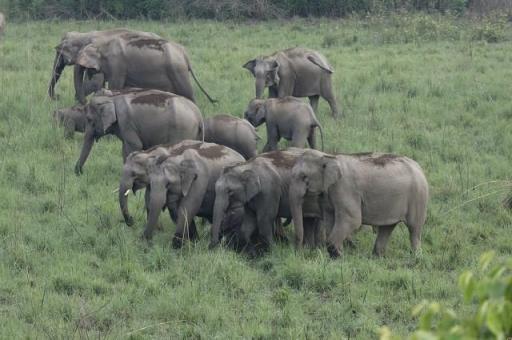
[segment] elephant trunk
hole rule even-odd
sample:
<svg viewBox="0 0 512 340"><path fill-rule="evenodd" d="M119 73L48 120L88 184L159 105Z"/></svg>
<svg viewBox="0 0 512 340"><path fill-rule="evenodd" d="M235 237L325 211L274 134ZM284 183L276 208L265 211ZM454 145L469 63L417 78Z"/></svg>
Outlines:
<svg viewBox="0 0 512 340"><path fill-rule="evenodd" d="M75 173L76 175L80 175L82 173L82 169L85 162L86 161L91 150L94 142L94 136L95 134L94 129L92 125L88 124L86 128L82 149L78 160L75 166Z"/></svg>
<svg viewBox="0 0 512 340"><path fill-rule="evenodd" d="M305 185L302 183L295 181L290 184L289 194L289 198L290 210L292 216L295 232L295 244L297 249L301 249L303 242L304 231L303 222L303 203L306 190Z"/></svg>
<svg viewBox="0 0 512 340"><path fill-rule="evenodd" d="M74 78L75 94L75 98L78 102L82 104L82 105L86 103L85 99L84 82L85 72L85 68L79 65L75 65L74 70Z"/></svg>
<svg viewBox="0 0 512 340"><path fill-rule="evenodd" d="M211 229L211 235L210 248L213 248L219 244L220 240L220 233L221 225L225 218L225 214L229 204L229 200L228 199L227 194L217 193L214 205L213 216L213 221Z"/></svg>
<svg viewBox="0 0 512 340"><path fill-rule="evenodd" d="M63 70L66 65L66 64L62 55L59 50L58 52L57 50L52 71L52 75L48 89L48 94L51 99L55 99L55 86L59 79Z"/></svg>
<svg viewBox="0 0 512 340"><path fill-rule="evenodd" d="M122 214L126 224L129 226L132 226L134 222L132 217L129 212L128 207L128 196L129 192L133 187L133 177L125 174L123 174L119 187L119 203Z"/></svg>
<svg viewBox="0 0 512 340"><path fill-rule="evenodd" d="M256 90L256 98L262 98L264 90L265 90L265 76L263 75L261 76L257 75L256 78L255 86Z"/></svg>

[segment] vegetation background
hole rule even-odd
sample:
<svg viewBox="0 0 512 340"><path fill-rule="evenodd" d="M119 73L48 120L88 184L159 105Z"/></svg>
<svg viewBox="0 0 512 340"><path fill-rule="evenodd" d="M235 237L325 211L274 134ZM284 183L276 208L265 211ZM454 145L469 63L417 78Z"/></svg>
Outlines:
<svg viewBox="0 0 512 340"><path fill-rule="evenodd" d="M270 20L261 22L186 20L182 19L160 22L142 20L80 21L56 20L11 22L0 42L0 188L0 338L215 338L374 338L384 324L403 336L414 329L416 322L409 311L424 299L439 300L468 314L474 306L463 304L457 288L457 278L465 269L475 266L481 253L492 248L500 259L512 254L511 214L500 203L510 188L512 102L510 98L512 32L506 15L491 15L475 20L463 16L419 13L377 14L363 18ZM174 228L166 216L163 220L164 227L150 246L138 239L144 219L142 196L131 197L131 210L136 213L136 228L123 225L114 190L117 186L121 166L120 143L112 138L104 138L95 145L81 178L72 173L81 145L81 135L65 141L62 129L55 127L50 116L54 109L74 104L70 68L57 87L62 99L53 103L45 96L56 45L64 32L124 27L156 32L187 46L196 72L207 89L221 102L211 106L201 93L197 92L198 104L206 116L225 111L239 117L254 94L252 76L240 66L254 56L293 46L308 46L325 54L335 69L334 84L346 118L335 121L330 117L326 103L321 101L319 117L326 131L326 148L330 151L356 152L374 150L404 154L420 162L429 180L432 195L421 255L411 256L406 227L395 229L385 258L377 259L370 255L375 235L367 230L356 235L356 249L347 249L343 258L332 262L324 250L295 252L291 246L277 245L268 256L253 261L223 249L207 250L208 226L202 226L201 241L177 251L168 246ZM7 3L11 16L22 3L25 9L50 2L27 0Z"/></svg>

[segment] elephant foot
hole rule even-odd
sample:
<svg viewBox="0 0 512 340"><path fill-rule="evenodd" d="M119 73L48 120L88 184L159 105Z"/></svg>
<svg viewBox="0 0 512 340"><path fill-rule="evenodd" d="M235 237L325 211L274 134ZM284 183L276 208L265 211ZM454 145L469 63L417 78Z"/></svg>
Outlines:
<svg viewBox="0 0 512 340"><path fill-rule="evenodd" d="M151 229L150 231L150 229L146 227L143 232L141 236L142 239L149 241L152 239L152 235L153 233Z"/></svg>
<svg viewBox="0 0 512 340"><path fill-rule="evenodd" d="M130 227L134 225L134 220L132 216L128 216L126 217L125 217L124 221L128 227L129 225Z"/></svg>
<svg viewBox="0 0 512 340"><path fill-rule="evenodd" d="M210 242L208 247L210 250L216 248L219 244L221 242L215 241L217 242Z"/></svg>
<svg viewBox="0 0 512 340"><path fill-rule="evenodd" d="M172 242L172 246L174 249L178 249L182 248L183 244L183 240L182 236L178 235L174 235L171 244Z"/></svg>
<svg viewBox="0 0 512 340"><path fill-rule="evenodd" d="M354 241L350 239L347 239L344 241L344 245L352 249L355 249L356 247L356 245Z"/></svg>
<svg viewBox="0 0 512 340"><path fill-rule="evenodd" d="M375 248L374 248L372 252L373 256L378 257L383 257L384 255L384 250L379 249Z"/></svg>
<svg viewBox="0 0 512 340"><path fill-rule="evenodd" d="M74 170L75 174L75 175L80 176L83 172L83 170L81 166L77 163L75 166Z"/></svg>
<svg viewBox="0 0 512 340"><path fill-rule="evenodd" d="M276 233L275 237L276 241L281 243L284 244L288 244L289 242L289 240L287 236L283 234L277 233Z"/></svg>
<svg viewBox="0 0 512 340"><path fill-rule="evenodd" d="M327 250L331 258L334 259L339 258L341 255L340 251L333 245L329 245L327 248Z"/></svg>

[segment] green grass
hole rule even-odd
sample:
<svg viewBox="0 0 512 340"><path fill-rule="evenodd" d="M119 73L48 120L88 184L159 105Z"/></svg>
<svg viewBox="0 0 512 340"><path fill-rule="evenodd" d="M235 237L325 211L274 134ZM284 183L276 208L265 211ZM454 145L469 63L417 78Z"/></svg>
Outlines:
<svg viewBox="0 0 512 340"><path fill-rule="evenodd" d="M471 23L440 18L421 17L412 31L391 20L302 20L240 24L193 21L173 23L145 22L37 22L10 24L0 44L0 320L0 338L168 338L374 338L383 324L404 335L416 325L410 314L411 308L423 299L441 300L452 307L461 303L455 280L464 269L474 266L482 252L492 248L501 256L512 255L511 214L500 206L509 184L512 151L510 86L512 57L511 30L507 26L502 42L492 44L470 40L474 28ZM144 220L142 195L129 199L138 226L131 228L122 223L116 193L122 163L120 141L106 137L96 144L80 178L72 173L81 145L81 135L65 141L62 129L52 126L52 110L73 104L71 69L67 69L57 89L62 99L55 103L45 97L56 45L64 31L112 28L120 26L152 31L186 45L199 80L220 103L212 106L197 89L198 104L205 115L225 112L240 116L254 93L253 78L241 65L255 56L298 45L314 48L325 54L335 68L334 81L338 98L347 118L334 122L325 102L321 100L319 117L326 131L326 150L349 152L376 150L406 155L420 162L430 183L431 197L427 222L424 228L422 255L412 257L405 226L394 230L385 258L379 259L370 256L375 235L367 230L356 234L357 249L348 249L340 260L330 261L325 250L297 252L290 246L277 245L269 255L253 261L226 250L207 250L209 226L201 227L201 241L176 252L169 245L174 228L166 215L163 229L149 246L139 239Z"/></svg>

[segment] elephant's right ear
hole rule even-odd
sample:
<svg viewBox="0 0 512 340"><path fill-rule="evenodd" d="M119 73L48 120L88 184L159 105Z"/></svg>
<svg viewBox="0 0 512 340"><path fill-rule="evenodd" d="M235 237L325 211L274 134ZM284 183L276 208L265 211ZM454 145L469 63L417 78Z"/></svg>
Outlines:
<svg viewBox="0 0 512 340"><path fill-rule="evenodd" d="M78 58L77 63L82 66L89 69L95 69L96 71L100 71L100 54L97 48L91 45L87 45L86 47L82 49L78 56Z"/></svg>
<svg viewBox="0 0 512 340"><path fill-rule="evenodd" d="M255 71L256 59L254 59L247 62L243 65L243 68L245 68L249 70L253 75L253 76L255 75Z"/></svg>
<svg viewBox="0 0 512 340"><path fill-rule="evenodd" d="M322 157L323 165L323 191L328 193L328 189L340 179L342 175L340 167L336 159L332 157L326 156L328 157Z"/></svg>
<svg viewBox="0 0 512 340"><path fill-rule="evenodd" d="M242 174L243 184L244 182L246 201L250 200L260 192L261 188L261 183L258 176L251 170L245 170Z"/></svg>

